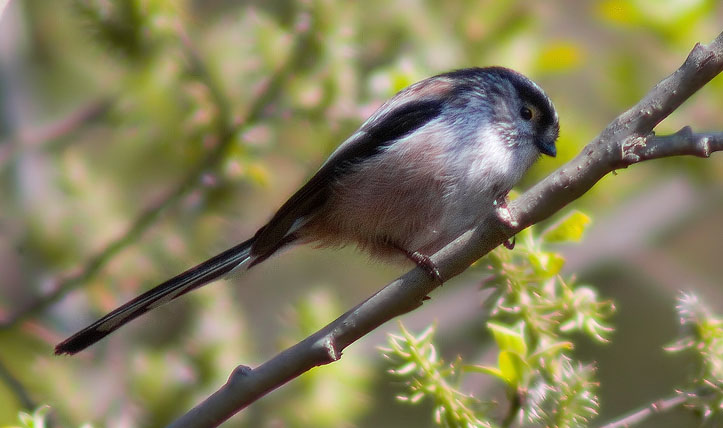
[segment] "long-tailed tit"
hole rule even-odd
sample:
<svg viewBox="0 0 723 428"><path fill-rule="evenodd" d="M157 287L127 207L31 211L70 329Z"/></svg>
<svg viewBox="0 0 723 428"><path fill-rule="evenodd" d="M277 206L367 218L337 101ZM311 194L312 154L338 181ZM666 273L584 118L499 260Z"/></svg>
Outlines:
<svg viewBox="0 0 723 428"><path fill-rule="evenodd" d="M61 343L55 349L56 354L73 354L89 346L140 315L221 277L233 270L247 269L265 260L283 247L312 242L323 246L355 243L375 256L386 259L407 257L438 278L437 270L428 257L489 215L541 154L555 156L559 125L553 104L540 87L524 76L505 67L463 69L443 74L418 82L401 91L379 108L358 130L336 149L310 180L294 194L252 238L172 278L130 301Z"/></svg>

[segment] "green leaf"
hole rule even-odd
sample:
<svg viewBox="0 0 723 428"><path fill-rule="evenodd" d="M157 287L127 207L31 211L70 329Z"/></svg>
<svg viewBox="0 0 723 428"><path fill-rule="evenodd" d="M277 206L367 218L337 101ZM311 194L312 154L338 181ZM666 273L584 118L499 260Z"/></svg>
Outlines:
<svg viewBox="0 0 723 428"><path fill-rule="evenodd" d="M580 241L585 230L591 221L590 217L579 211L573 210L560 220L548 228L541 234L541 238L547 242L576 242Z"/></svg>
<svg viewBox="0 0 723 428"><path fill-rule="evenodd" d="M18 414L18 418L22 426L17 427L11 426L6 426L3 428L42 428L46 427L45 420L46 415L50 409L50 407L46 405L43 405L39 407L31 414L21 411Z"/></svg>
<svg viewBox="0 0 723 428"><path fill-rule="evenodd" d="M564 265L565 259L560 255L555 253L541 252L537 253L531 252L529 255L529 260L536 274L544 276L545 278L549 278L558 274Z"/></svg>
<svg viewBox="0 0 723 428"><path fill-rule="evenodd" d="M468 372L473 372L485 374L493 376L498 378L506 382L506 379L503 373L499 368L490 366L474 365L467 365L462 368Z"/></svg>
<svg viewBox="0 0 723 428"><path fill-rule="evenodd" d="M508 351L519 355L523 357L527 356L527 344L526 344L523 331L524 327L524 322L520 322L513 328L498 323L488 322L487 326L492 332L496 342L501 351Z"/></svg>
<svg viewBox="0 0 723 428"><path fill-rule="evenodd" d="M522 359L520 355L512 352L505 351L501 351L498 357L499 368L505 381L510 385L515 387L521 384L528 371L528 364Z"/></svg>
<svg viewBox="0 0 723 428"><path fill-rule="evenodd" d="M33 419L31 415L25 412L19 412L18 417L23 426L27 427L32 426L33 422Z"/></svg>

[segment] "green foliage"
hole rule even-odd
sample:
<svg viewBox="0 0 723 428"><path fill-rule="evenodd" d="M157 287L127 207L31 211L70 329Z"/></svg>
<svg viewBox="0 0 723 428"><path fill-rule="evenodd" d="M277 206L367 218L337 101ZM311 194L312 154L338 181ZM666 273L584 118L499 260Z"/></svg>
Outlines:
<svg viewBox="0 0 723 428"><path fill-rule="evenodd" d="M49 411L51 410L49 406L40 406L30 414L22 411L18 413L18 418L21 425L10 425L4 426L1 428L45 428L53 425L49 425L47 421ZM92 428L91 424L85 424L80 427L83 428Z"/></svg>
<svg viewBox="0 0 723 428"><path fill-rule="evenodd" d="M591 223L591 219L583 213L578 211L572 211L559 219L551 226L542 232L541 237L542 241L548 243L571 242L578 242L582 239L585 229Z"/></svg>
<svg viewBox="0 0 723 428"><path fill-rule="evenodd" d="M671 353L691 353L696 357L697 365L697 370L689 388L678 392L687 396L687 405L692 409L699 412L704 419L723 416L723 319L714 313L693 294L682 293L677 308L682 328L682 337L666 349Z"/></svg>
<svg viewBox="0 0 723 428"><path fill-rule="evenodd" d="M20 422L20 425L14 426L7 426L3 428L46 428L46 416L51 407L45 406L41 406L35 410L32 414L27 413L22 411L18 413L18 418Z"/></svg>
<svg viewBox="0 0 723 428"><path fill-rule="evenodd" d="M393 350L396 368L391 372L411 379L407 382L410 392L406 401L415 402L428 395L443 413L461 417L452 418L453 422L443 426L497 426L487 412L445 412L453 401L445 398L454 391L445 380L461 367L464 374L479 373L493 376L505 385L510 407L502 425L507 426L514 419L547 426L574 427L584 424L597 415L598 403L593 369L573 360L569 354L574 344L566 338L573 332L581 332L597 342L605 343L613 329L606 322L614 310L611 302L600 301L591 287L577 284L573 279L563 279L559 274L564 262L560 255L546 249L549 244L570 241L579 241L590 219L580 212L572 211L536 236L534 227L521 232L515 250L497 249L486 259L486 270L492 274L486 285L496 287L500 293L487 326L498 348L497 366L468 364L445 367L436 358L436 351L431 338L431 327L416 338L402 328L402 336L391 336L392 348L384 351L388 357ZM462 396L469 403L472 397ZM436 392L444 391L446 396Z"/></svg>
<svg viewBox="0 0 723 428"><path fill-rule="evenodd" d="M600 343L607 343L613 329L606 322L614 310L612 302L600 301L592 287L577 284L571 279L564 280L558 275L564 261L559 255L544 249L549 243L579 240L590 221L584 214L573 211L535 237L534 227L519 234L522 242L513 252L498 248L487 259L487 269L494 275L486 284L496 286L500 293L487 326L498 349L496 366L463 363L461 358L447 366L439 358L433 339L433 326L416 336L401 327L401 335L389 335L391 347L382 351L395 367L390 372L405 379L409 391L400 397L402 401L416 403L426 397L432 400L436 407L435 422L440 426L508 426L514 420L534 426L575 427L585 426L598 414L599 402L596 393L598 385L593 367L574 360L570 353L573 348L572 340L563 340L572 332L579 332ZM666 349L671 353L694 353L697 363L696 375L689 385L677 391L685 397L686 408L697 412L705 421L722 416L723 402L723 321L694 295L682 294L677 307L683 336ZM508 414L503 421L494 421L492 405L481 406L474 396L458 392L459 385L472 373L481 373L498 379L505 387L509 404Z"/></svg>
<svg viewBox="0 0 723 428"><path fill-rule="evenodd" d="M392 375L407 379L408 392L398 396L398 400L414 404L427 396L434 401L434 421L441 427L492 427L496 426L486 418L484 408L476 399L459 391L460 371L460 360L448 365L440 358L433 342L434 329L432 325L416 336L411 333L400 323L400 335L389 334L389 348L381 348L381 352L396 368L388 370Z"/></svg>
<svg viewBox="0 0 723 428"><path fill-rule="evenodd" d="M119 53L131 60L137 60L149 58L159 46L159 37L170 35L173 21L178 13L176 2L165 0L122 0L111 2L96 0L74 0L75 8L95 37L96 42L103 44L111 51Z"/></svg>
<svg viewBox="0 0 723 428"><path fill-rule="evenodd" d="M690 32L693 31L692 26L714 10L716 4L715 0L660 1L656 0L606 0L598 3L598 12L602 18L618 25L629 27L644 27L654 29L658 35L671 41L679 42L686 39Z"/></svg>
<svg viewBox="0 0 723 428"><path fill-rule="evenodd" d="M527 361L528 357L528 350L524 335L524 323L520 322L513 328L508 327L494 322L488 322L487 327L492 333L499 350L497 367L483 366L468 366L468 370L489 374L497 377L510 386L512 390L526 383L530 372L530 368Z"/></svg>
<svg viewBox="0 0 723 428"><path fill-rule="evenodd" d="M528 423L552 427L569 428L586 426L598 414L599 402L596 395L598 383L595 379L595 371L592 366L574 362L563 354L558 359L551 361L553 367L548 368L543 376L530 386L527 397L528 402L525 407L524 416Z"/></svg>
<svg viewBox="0 0 723 428"><path fill-rule="evenodd" d="M580 239L585 228L591 222L587 216L577 211L572 211L535 237L535 228L528 228L517 236L518 245L513 252L496 248L485 261L492 275L487 284L498 288L503 291L493 312L494 316L502 319L523 320L533 343L547 340L546 333L556 337L560 333L566 334L580 330L599 342L605 342L612 329L604 322L615 311L612 302L599 300L593 287L577 283L572 279L565 279L559 275L565 260L557 253L545 249L549 243L574 242Z"/></svg>

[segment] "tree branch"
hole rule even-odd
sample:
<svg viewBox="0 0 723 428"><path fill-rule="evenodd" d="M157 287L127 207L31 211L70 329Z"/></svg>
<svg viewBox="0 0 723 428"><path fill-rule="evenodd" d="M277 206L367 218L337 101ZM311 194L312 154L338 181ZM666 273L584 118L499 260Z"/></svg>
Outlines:
<svg viewBox="0 0 723 428"><path fill-rule="evenodd" d="M190 170L164 197L146 207L130 225L125 233L97 253L81 268L56 280L49 292L4 319L0 318L0 330L12 327L19 322L36 314L57 301L70 291L84 285L103 268L107 262L123 249L133 243L156 221L163 210L176 203L190 191L197 187L206 171L213 169L224 159L227 150L233 141L233 136L238 127L251 125L258 121L267 107L278 95L283 83L305 55L310 35L310 27L307 14L302 13L296 28L296 38L289 57L277 70L265 84L256 98L245 114L240 126L235 126L231 123L230 108L224 96L185 33L178 31L192 72L209 88L220 115L217 125L216 136L218 143L196 167Z"/></svg>
<svg viewBox="0 0 723 428"><path fill-rule="evenodd" d="M695 92L723 70L723 32L709 46L696 45L680 68L653 88L639 103L616 119L576 157L509 204L508 208L514 221L505 223L495 216L489 216L475 229L467 232L432 257L443 278L449 279L462 272L475 261L523 229L550 216L589 190L597 181L610 172L642 161L668 156L688 154L707 157L712 151L721 150L721 134L692 134L688 128L668 137L654 137L651 130ZM226 384L200 404L169 426L174 428L189 427L215 427L262 396L312 368L336 361L347 346L387 321L420 306L425 296L439 285L418 267L396 280L319 331L297 344L283 351L257 368L239 366L231 374Z"/></svg>
<svg viewBox="0 0 723 428"><path fill-rule="evenodd" d="M636 161L640 161L665 157L687 155L707 158L714 152L723 150L723 132L713 133L704 133L694 134L688 125L674 134L666 136L656 136L651 134L642 144L633 148L627 155L636 157Z"/></svg>
<svg viewBox="0 0 723 428"><path fill-rule="evenodd" d="M633 412L617 420L599 427L601 428L627 428L639 423L654 415L666 412L676 408L682 405L690 398L683 394L678 394L669 398L661 399L651 403L644 408Z"/></svg>

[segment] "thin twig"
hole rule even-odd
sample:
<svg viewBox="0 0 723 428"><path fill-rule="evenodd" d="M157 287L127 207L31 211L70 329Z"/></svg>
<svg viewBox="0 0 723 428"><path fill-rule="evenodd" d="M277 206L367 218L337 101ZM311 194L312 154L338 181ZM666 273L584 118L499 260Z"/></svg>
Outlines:
<svg viewBox="0 0 723 428"><path fill-rule="evenodd" d="M696 45L680 69L654 87L639 103L616 119L574 159L563 166L507 206L516 221L504 223L494 216L487 217L476 229L464 234L432 257L443 278L450 279L524 228L549 217L586 192L602 177L615 170L639 162L677 154L711 153L714 147L709 141L720 141L719 134L696 135L684 130L668 137L651 137L653 128L695 92L723 70L723 32L709 46ZM425 296L440 285L419 268L415 268L390 284L319 331L255 368L239 366L231 374L226 384L200 404L171 424L171 428L192 427L215 427L259 398L312 368L338 360L346 347L390 319L419 307ZM708 137L708 149L700 152L701 141L701 137ZM661 148L666 142L678 148L669 151Z"/></svg>
<svg viewBox="0 0 723 428"><path fill-rule="evenodd" d="M16 137L4 142L0 142L0 167L4 167L13 162L21 151L29 148L49 150L58 148L58 144L68 136L80 130L103 117L110 109L113 101L107 97L101 97L78 108L66 116L51 123L37 128L19 130Z"/></svg>
<svg viewBox="0 0 723 428"><path fill-rule="evenodd" d="M231 123L230 113L227 102L217 84L201 60L197 51L193 49L189 39L184 34L183 45L194 73L207 85L222 116L219 120L217 133L218 143L196 167L192 169L162 198L146 207L130 225L123 234L89 259L87 263L78 270L57 279L48 293L32 302L0 322L0 330L8 328L40 312L57 301L69 292L85 284L94 276L120 251L136 241L159 217L160 213L180 200L191 190L197 187L203 174L207 171L215 168L224 158L227 150L232 143L235 130ZM309 27L304 25L298 25L295 44L287 61L278 68L261 90L245 114L240 126L249 126L258 121L267 107L278 95L283 83L307 50Z"/></svg>
<svg viewBox="0 0 723 428"><path fill-rule="evenodd" d="M183 26L179 24L176 30L184 52L188 62L188 71L199 80L204 83L209 91L214 104L218 108L219 112L217 116L221 132L218 133L224 136L231 126L230 105L222 89L218 84L216 79L212 75L206 64Z"/></svg>
<svg viewBox="0 0 723 428"><path fill-rule="evenodd" d="M55 148L55 144L51 144L68 136L88 125L100 119L109 112L113 104L113 100L108 97L101 97L77 109L67 116L40 128L24 131L20 130L20 138L23 144L34 146L38 146L47 145L49 149Z"/></svg>
<svg viewBox="0 0 723 428"><path fill-rule="evenodd" d="M7 385L10 390L16 397L23 408L31 410L37 406L36 404L29 395L26 389L22 384L0 360L0 379Z"/></svg>
<svg viewBox="0 0 723 428"><path fill-rule="evenodd" d="M509 401L509 406L506 415L501 423L501 428L507 428L511 427L520 411L522 404L522 398L518 392L516 391Z"/></svg>
<svg viewBox="0 0 723 428"><path fill-rule="evenodd" d="M639 423L654 415L659 414L675 409L682 405L687 401L687 397L682 394L677 394L675 396L655 401L649 404L643 408L635 411L617 420L599 427L602 428L627 428Z"/></svg>

